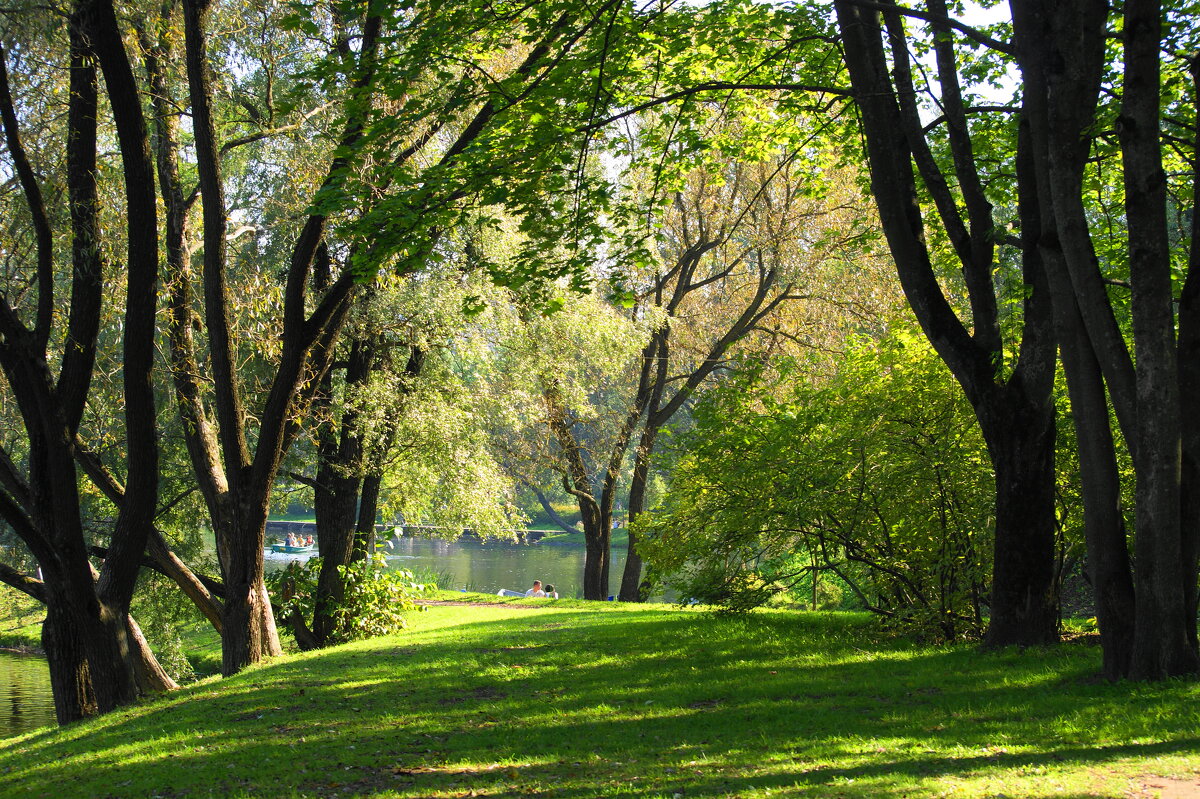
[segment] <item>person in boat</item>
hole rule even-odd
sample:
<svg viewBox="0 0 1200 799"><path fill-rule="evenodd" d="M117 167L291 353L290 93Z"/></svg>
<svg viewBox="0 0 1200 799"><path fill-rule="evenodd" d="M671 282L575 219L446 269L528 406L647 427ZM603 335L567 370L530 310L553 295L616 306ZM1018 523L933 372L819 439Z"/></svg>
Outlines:
<svg viewBox="0 0 1200 799"><path fill-rule="evenodd" d="M310 534L306 536L304 543L303 541L303 546L311 547L314 542L313 536Z"/></svg>
<svg viewBox="0 0 1200 799"><path fill-rule="evenodd" d="M540 580L534 580L531 588L525 592L525 597L545 597L547 596L546 592L542 589L542 584Z"/></svg>
<svg viewBox="0 0 1200 799"><path fill-rule="evenodd" d="M560 597L552 584L545 584L544 589L545 595L549 598L557 599Z"/></svg>
<svg viewBox="0 0 1200 799"><path fill-rule="evenodd" d="M289 532L286 537L285 545L289 547L293 547L297 545L296 540L295 533Z"/></svg>

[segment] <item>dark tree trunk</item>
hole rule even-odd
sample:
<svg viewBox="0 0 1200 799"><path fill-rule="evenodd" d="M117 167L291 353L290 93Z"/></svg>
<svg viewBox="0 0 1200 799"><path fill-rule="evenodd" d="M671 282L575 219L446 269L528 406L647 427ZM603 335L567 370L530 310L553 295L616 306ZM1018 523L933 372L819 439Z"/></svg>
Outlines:
<svg viewBox="0 0 1200 799"><path fill-rule="evenodd" d="M1088 520L1090 557L1102 618L1106 674L1148 680L1197 670L1193 605L1196 578L1189 531L1181 530L1181 516L1193 511L1180 485L1188 479L1186 461L1181 475L1180 450L1188 446L1180 415L1180 388L1188 379L1186 367L1176 362L1159 127L1160 10L1156 3L1128 3L1124 28L1125 74L1119 130L1123 153L1136 360L1130 356L1097 267L1083 201L1083 177L1105 63L1109 7L1098 0L1051 4L1013 0L1015 39L1024 77L1025 96L1037 152L1034 159L1041 201L1052 205L1054 242L1065 266L1078 316L1068 321L1082 328L1075 367L1064 336L1064 359L1079 431L1081 460L1089 447L1108 448L1107 411L1098 400L1094 363L1099 366L1133 458L1137 482L1137 575L1132 622L1124 540L1113 517L1118 488L1105 452L1086 467L1106 469L1104 474L1084 472L1085 500L1099 510ZM1186 287L1180 307L1180 350L1191 336ZM1072 313L1065 280L1056 280L1056 314ZM1087 403L1075 396L1086 387Z"/></svg>
<svg viewBox="0 0 1200 799"><path fill-rule="evenodd" d="M1198 582L1196 578L1200 565L1200 420L1200 367L1200 213L1192 212L1188 270L1179 304L1178 362L1179 371L1182 428L1181 503L1182 556L1185 598L1185 626L1192 649L1197 649ZM1194 108L1200 111L1200 58L1193 56L1190 63L1193 86ZM1200 208L1200 157L1193 157L1193 209ZM1193 153L1200 153L1200 128L1193 142Z"/></svg>
<svg viewBox="0 0 1200 799"><path fill-rule="evenodd" d="M629 542L619 595L620 600L626 602L646 602L651 585L642 582L642 574L643 562L637 548L638 540L634 530L636 518L645 510L645 498L652 453L658 430L655 426L647 423L635 454L635 461L628 498L628 530Z"/></svg>
<svg viewBox="0 0 1200 799"><path fill-rule="evenodd" d="M1119 128L1124 166L1125 206L1128 223L1137 406L1137 444L1134 454L1136 476L1136 623L1130 676L1135 679L1156 679L1200 672L1200 655L1193 645L1196 630L1187 631L1186 582L1194 592L1196 574L1186 574L1181 526L1180 473L1181 431L1179 387L1166 212L1166 181L1162 163L1159 118L1161 97L1160 80L1161 7L1155 0L1131 0L1126 4L1124 32L1125 76Z"/></svg>
<svg viewBox="0 0 1200 799"><path fill-rule="evenodd" d="M1134 628L1133 619L1134 594L1121 508L1119 476L1105 390L1100 367L1081 318L1057 238L1051 199L1045 183L1046 148L1044 135L1033 132L1045 122L1043 99L1033 93L1026 95L1017 161L1022 233L1026 257L1038 257L1042 260L1053 300L1056 335L1071 404L1078 448L1088 572L1095 598L1103 652L1103 674L1112 681L1128 675ZM1033 73L1037 67L1026 60L1026 72Z"/></svg>
<svg viewBox="0 0 1200 799"><path fill-rule="evenodd" d="M225 591L222 620L222 674L229 676L252 664L281 653L273 613L263 580L263 542L265 537L266 507L262 504L249 513L230 514L222 527L217 530L219 552L221 556Z"/></svg>
<svg viewBox="0 0 1200 799"><path fill-rule="evenodd" d="M47 616L41 631L42 647L46 653L57 720L61 726L96 714L98 710L96 699L92 691L92 683L84 648L66 611L53 604L47 604Z"/></svg>
<svg viewBox="0 0 1200 799"><path fill-rule="evenodd" d="M609 596L610 560L611 516L604 516L597 512L585 515L584 522L585 550L584 577L584 598L591 600L605 600Z"/></svg>
<svg viewBox="0 0 1200 799"><path fill-rule="evenodd" d="M376 470L364 476L359 503L358 516L355 532L355 543L351 558L357 561L365 559L375 552L376 544L376 523L383 476Z"/></svg>
<svg viewBox="0 0 1200 799"><path fill-rule="evenodd" d="M338 474L334 463L318 471L318 482L329 486L315 495L326 497L314 503L321 558L321 567L318 579L313 625L313 632L320 646L329 644L336 633L336 610L343 604L345 593L345 581L338 568L350 565L355 541L357 508L361 478Z"/></svg>
<svg viewBox="0 0 1200 799"><path fill-rule="evenodd" d="M1058 640L1058 605L1054 571L1055 537L1055 485L1054 462L1055 431L1053 407L1047 395L1040 404L1032 404L1016 393L977 412L995 472L996 510L991 616L985 640L988 646L1053 644Z"/></svg>
<svg viewBox="0 0 1200 799"><path fill-rule="evenodd" d="M68 315L69 338L57 386L52 379L47 349L51 334L55 282L45 208L19 137L6 72L0 59L0 113L9 150L38 234L37 320L34 330L27 329L4 297L0 297L0 361L21 414L28 442L28 483L18 476L8 455L0 511L42 565L48 622L43 632L59 720L70 721L131 703L143 693L137 669L148 653L131 640L128 611L157 498L157 450L154 397L150 377L153 363L157 269L157 224L148 136L138 93L111 2L79 3L69 21L72 71L68 116L67 159L73 241L72 295ZM97 576L89 561L74 457L77 431L92 377L101 294L95 146L98 87L92 59L103 72L120 151L126 203L127 284L122 350L127 487L112 536L111 553Z"/></svg>

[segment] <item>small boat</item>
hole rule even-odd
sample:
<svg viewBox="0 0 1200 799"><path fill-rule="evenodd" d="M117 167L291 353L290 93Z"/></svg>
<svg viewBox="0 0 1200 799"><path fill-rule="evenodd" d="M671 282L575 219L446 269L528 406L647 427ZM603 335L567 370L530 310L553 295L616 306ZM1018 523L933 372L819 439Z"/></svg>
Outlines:
<svg viewBox="0 0 1200 799"><path fill-rule="evenodd" d="M271 550L276 553L299 554L309 553L314 549L314 545L298 546L290 546L282 544L275 544L271 546Z"/></svg>
<svg viewBox="0 0 1200 799"><path fill-rule="evenodd" d="M498 596L515 597L524 597L526 593L507 589L500 589L497 593Z"/></svg>

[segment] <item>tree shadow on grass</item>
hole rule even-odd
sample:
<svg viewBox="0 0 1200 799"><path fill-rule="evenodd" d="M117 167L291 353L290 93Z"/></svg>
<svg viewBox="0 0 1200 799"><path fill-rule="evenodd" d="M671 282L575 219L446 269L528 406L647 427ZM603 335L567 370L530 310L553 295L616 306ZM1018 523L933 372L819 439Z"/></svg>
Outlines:
<svg viewBox="0 0 1200 799"><path fill-rule="evenodd" d="M367 642L260 667L217 684L200 685L125 713L25 738L17 752L0 754L0 768L32 797L65 779L94 796L289 796L359 795L428 796L469 784L495 795L591 796L636 795L733 795L758 789L831 795L897 796L938 777L1092 763L1197 751L1197 738L1175 736L1200 727L1178 717L1181 697L1195 686L1090 684L1098 656L1087 650L986 654L970 648L916 649L902 642L880 640L867 624L827 617L794 615L742 620L678 613L615 614L546 612ZM1148 719L1140 723L1128 712L1133 700ZM997 743L1025 749L1009 755Z"/></svg>

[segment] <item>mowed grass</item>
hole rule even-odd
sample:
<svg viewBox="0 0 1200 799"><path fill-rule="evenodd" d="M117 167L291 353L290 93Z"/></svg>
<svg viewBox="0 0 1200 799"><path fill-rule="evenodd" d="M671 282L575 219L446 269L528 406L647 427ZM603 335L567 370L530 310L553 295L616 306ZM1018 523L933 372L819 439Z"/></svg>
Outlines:
<svg viewBox="0 0 1200 799"><path fill-rule="evenodd" d="M983 653L970 646L928 648L882 636L865 615L770 611L736 619L672 608L523 600L477 607L436 606L416 616L404 635L279 659L226 680L208 679L171 696L65 729L47 729L6 741L0 756L0 795L7 797L427 797L974 796L1150 796L1200 783L1200 685L1182 681L1149 685L1103 683L1095 679L1100 653L1090 644L1069 644L1049 650Z"/></svg>

